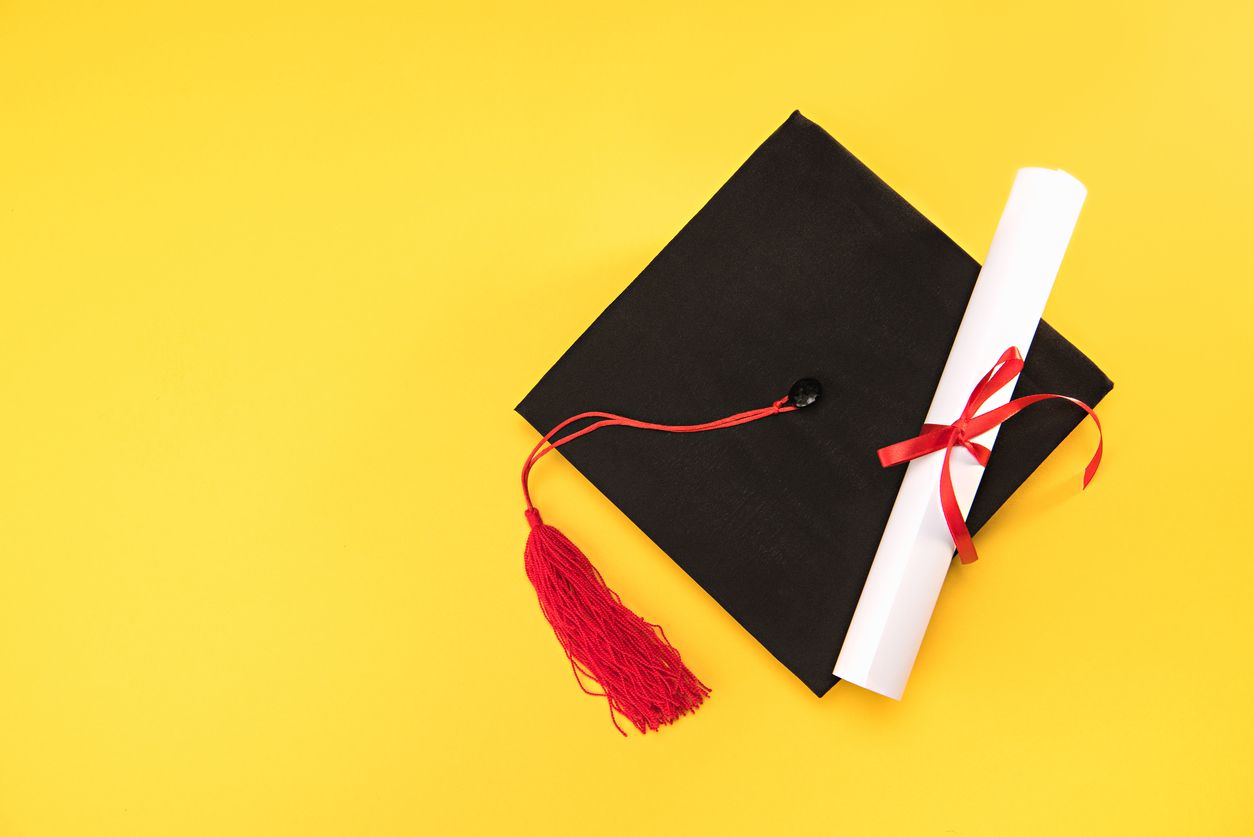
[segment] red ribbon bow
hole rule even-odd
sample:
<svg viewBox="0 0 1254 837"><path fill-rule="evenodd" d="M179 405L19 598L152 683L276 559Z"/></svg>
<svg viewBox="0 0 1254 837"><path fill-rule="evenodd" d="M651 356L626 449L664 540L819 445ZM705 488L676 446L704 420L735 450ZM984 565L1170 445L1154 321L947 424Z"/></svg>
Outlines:
<svg viewBox="0 0 1254 837"><path fill-rule="evenodd" d="M940 498L942 510L962 563L967 564L975 561L978 557L953 488L950 469L950 460L953 449L960 446L968 450L981 466L987 465L991 450L971 440L996 427L1031 405L1050 399L1062 399L1082 408L1093 420L1098 429L1099 439L1096 451L1084 471L1083 487L1087 487L1099 467L1103 448L1100 422L1094 410L1078 399L1056 394L1039 394L1022 397L982 414L975 414L989 398L1016 378L1025 364L1018 348L1012 347L1005 351L991 369L977 384L959 418L950 425L923 424L921 433L916 437L879 449L878 454L883 467L889 467L941 450L945 451L940 479Z"/></svg>

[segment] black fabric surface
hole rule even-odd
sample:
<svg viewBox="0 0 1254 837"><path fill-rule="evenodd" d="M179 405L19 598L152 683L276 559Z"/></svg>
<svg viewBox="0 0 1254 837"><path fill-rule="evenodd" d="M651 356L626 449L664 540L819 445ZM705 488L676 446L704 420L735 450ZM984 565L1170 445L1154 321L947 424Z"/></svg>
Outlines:
<svg viewBox="0 0 1254 837"><path fill-rule="evenodd" d="M825 390L818 405L737 428L701 434L667 434L616 428L595 433L562 449L571 463L807 686L822 696L837 680L830 674L906 468L881 469L875 451L919 432L978 273L980 265L819 127L795 112L752 156L557 362L517 408L542 433L573 413L602 409L654 422L695 424L771 403L801 377L817 378ZM975 532L1082 419L1083 412L1060 402L1041 406L1003 426L968 521ZM1102 371L1046 323L1040 324L1014 395L1056 391L1095 404L1113 387ZM629 604L664 622L644 601ZM549 521L561 528L560 511Z"/></svg>

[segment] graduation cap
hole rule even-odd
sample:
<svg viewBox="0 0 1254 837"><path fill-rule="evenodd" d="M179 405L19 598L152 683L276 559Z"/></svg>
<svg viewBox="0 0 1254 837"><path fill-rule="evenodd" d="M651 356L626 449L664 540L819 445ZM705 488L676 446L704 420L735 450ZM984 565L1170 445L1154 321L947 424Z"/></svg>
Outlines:
<svg viewBox="0 0 1254 837"><path fill-rule="evenodd" d="M544 437L527 460L522 485L538 459L560 446L564 456L808 688L821 697L838 681L832 671L901 485L904 469L882 467L877 450L919 433L980 271L978 263L818 126L795 111L766 141L541 379L516 409ZM541 517L527 495L526 571L582 686L644 732L700 706L709 689L688 671L659 628L627 610L576 546ZM1060 402L1042 405L1031 419L1004 425L965 521L975 533L1085 416ZM1113 387L1103 372L1048 324L1040 321L1012 395L1061 392L1093 406Z"/></svg>

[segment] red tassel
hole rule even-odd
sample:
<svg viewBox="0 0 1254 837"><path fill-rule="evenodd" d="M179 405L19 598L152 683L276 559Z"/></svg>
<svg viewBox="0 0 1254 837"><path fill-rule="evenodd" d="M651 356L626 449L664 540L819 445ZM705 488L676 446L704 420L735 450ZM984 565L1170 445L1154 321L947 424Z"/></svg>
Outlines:
<svg viewBox="0 0 1254 837"><path fill-rule="evenodd" d="M587 694L606 698L615 727L626 736L616 716L626 717L641 733L657 729L698 708L711 691L690 672L659 626L646 621L628 609L579 549L557 529L544 523L531 501L528 480L532 468L543 456L576 439L608 426L677 433L693 433L731 428L815 403L820 391L818 383L807 378L796 383L788 395L767 406L701 424L669 425L645 422L605 412L588 412L573 416L557 425L537 443L523 466L521 478L530 532L525 549L525 568L544 614L567 655L578 683ZM596 421L557 439L557 435L572 424L590 419ZM590 691L584 679L595 681L602 691Z"/></svg>
<svg viewBox="0 0 1254 837"><path fill-rule="evenodd" d="M578 547L556 528L544 523L535 508L525 511L531 528L525 549L525 571L536 591L542 611L566 653L579 684L587 694L606 697L615 727L626 736L615 715L623 716L642 732L656 730L697 709L711 691L683 663L678 651L670 644L660 626L647 622L627 608ZM602 691L591 691L584 683L585 678L594 681Z"/></svg>

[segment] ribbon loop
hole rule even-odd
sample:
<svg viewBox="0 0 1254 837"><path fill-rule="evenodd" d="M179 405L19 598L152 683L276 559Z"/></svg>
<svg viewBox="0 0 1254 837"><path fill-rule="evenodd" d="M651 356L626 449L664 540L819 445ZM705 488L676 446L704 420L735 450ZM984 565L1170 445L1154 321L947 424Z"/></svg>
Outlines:
<svg viewBox="0 0 1254 837"><path fill-rule="evenodd" d="M978 412L993 395L1018 377L1024 366L1024 361L1018 349L1012 346L1005 351L975 386L959 417L950 425L924 424L918 436L879 449L878 454L882 467L889 467L936 452L944 451L940 483L940 500L943 514L963 565L974 562L978 557L953 487L950 466L952 452L957 446L966 449L982 467L987 465L992 451L973 440L1001 424L1028 407L1052 399L1060 399L1076 405L1092 418L1099 432L1097 449L1084 470L1083 487L1087 488L1100 465L1103 449L1101 422L1092 408L1078 399L1058 394L1039 394L1021 397L982 414Z"/></svg>

